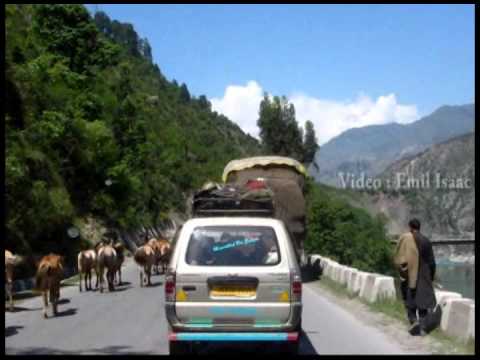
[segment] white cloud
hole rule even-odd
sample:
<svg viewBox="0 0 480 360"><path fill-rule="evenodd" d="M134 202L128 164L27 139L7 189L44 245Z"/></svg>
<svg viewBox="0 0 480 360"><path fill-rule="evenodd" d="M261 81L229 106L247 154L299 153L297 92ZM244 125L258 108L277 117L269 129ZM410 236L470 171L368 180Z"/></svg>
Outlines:
<svg viewBox="0 0 480 360"><path fill-rule="evenodd" d="M256 81L249 81L246 86L229 85L226 89L222 99L214 98L210 99L213 110L223 114L238 124L244 132L248 133L258 138L259 130L256 124L258 117L259 105L263 97L263 90Z"/></svg>
<svg viewBox="0 0 480 360"><path fill-rule="evenodd" d="M395 94L380 96L374 101L367 95L360 93L355 100L340 101L316 98L304 94L298 93L288 96L289 100L295 107L297 120L303 127L305 120L311 120L314 124L317 137L320 145L350 128L398 122L404 124L417 120L419 116L415 105L402 105L398 103ZM259 130L256 124L258 117L259 105L263 97L263 89L256 81L249 81L246 86L231 85L226 88L223 98L215 98L211 99L213 109L235 121L243 130L258 138Z"/></svg>

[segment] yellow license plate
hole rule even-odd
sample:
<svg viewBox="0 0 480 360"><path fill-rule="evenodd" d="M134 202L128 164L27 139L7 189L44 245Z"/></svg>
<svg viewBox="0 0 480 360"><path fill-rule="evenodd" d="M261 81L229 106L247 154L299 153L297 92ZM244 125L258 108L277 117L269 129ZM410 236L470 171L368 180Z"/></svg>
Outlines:
<svg viewBox="0 0 480 360"><path fill-rule="evenodd" d="M214 288L210 291L211 296L218 297L250 297L255 296L256 292L255 289L250 288L246 288L224 287L212 287Z"/></svg>

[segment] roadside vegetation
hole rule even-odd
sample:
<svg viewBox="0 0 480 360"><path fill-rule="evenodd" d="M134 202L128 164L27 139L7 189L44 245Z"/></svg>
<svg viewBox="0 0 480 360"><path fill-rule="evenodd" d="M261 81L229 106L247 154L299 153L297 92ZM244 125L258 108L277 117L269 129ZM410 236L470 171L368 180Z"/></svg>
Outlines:
<svg viewBox="0 0 480 360"><path fill-rule="evenodd" d="M308 233L305 247L308 253L317 254L328 257L345 265L354 267L363 271L393 274L392 257L393 248L386 234L385 225L385 219L381 216L372 217L366 210L351 206L345 199L338 195L338 190L333 192L329 186L316 184L310 181L308 185L308 206L307 219Z"/></svg>
<svg viewBox="0 0 480 360"><path fill-rule="evenodd" d="M220 179L223 168L229 160L258 154L261 149L257 140L243 133L239 127L224 116L212 111L210 103L204 95L196 97L190 94L186 85L167 80L157 65L152 62L151 49L148 40L139 38L132 25L110 20L103 12L92 17L83 5L31 5L7 4L6 9L6 111L5 124L6 248L22 254L54 252L65 254L70 260L78 249L87 245L71 239L66 234L67 228L88 216L102 221L109 227L128 230L157 223L172 209L182 210L188 192L210 179Z"/></svg>
<svg viewBox="0 0 480 360"><path fill-rule="evenodd" d="M183 212L188 195L207 181L220 181L223 168L232 159L265 154L291 156L308 165L318 149L312 122L306 122L305 131L297 124L294 106L284 97L265 97L259 110L260 141L245 133L234 122L214 111L205 95L195 96L190 93L186 84L167 79L152 58L152 50L147 39L140 38L132 25L112 20L102 11L91 15L83 5L45 4L7 4L6 9L6 43L5 66L6 105L5 124L6 248L25 255L53 252L64 254L71 266L79 249L90 247L93 240L84 235L80 241L67 236L67 229L73 225L78 227L92 219L107 228L129 231L158 224L172 211ZM32 275L23 271L23 264L18 270L19 277Z"/></svg>

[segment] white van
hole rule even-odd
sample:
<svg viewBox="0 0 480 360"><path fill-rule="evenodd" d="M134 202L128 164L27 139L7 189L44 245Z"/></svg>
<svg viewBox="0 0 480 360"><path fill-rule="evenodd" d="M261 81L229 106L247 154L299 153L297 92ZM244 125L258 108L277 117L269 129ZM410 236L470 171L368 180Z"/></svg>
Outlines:
<svg viewBox="0 0 480 360"><path fill-rule="evenodd" d="M302 286L299 266L296 259L295 251L284 222L271 218L243 217L207 217L192 219L186 222L174 240L174 249L165 279L165 304L166 314L169 324L169 338L170 354L191 352L195 343L232 341L251 342L271 342L283 344L285 351L297 353L301 328L302 304L301 300Z"/></svg>

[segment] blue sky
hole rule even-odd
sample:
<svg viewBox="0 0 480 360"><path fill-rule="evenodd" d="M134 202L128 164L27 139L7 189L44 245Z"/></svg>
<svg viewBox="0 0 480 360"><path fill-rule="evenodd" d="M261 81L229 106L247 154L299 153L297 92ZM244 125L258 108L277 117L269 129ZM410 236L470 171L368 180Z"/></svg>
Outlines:
<svg viewBox="0 0 480 360"><path fill-rule="evenodd" d="M197 96L204 94L213 102L214 108L232 118L250 132L255 132L255 109L260 95L264 91L274 95L287 95L295 103L298 117L323 117L323 119L310 119L325 133L322 142L349 127L394 121L407 123L431 112L442 105L472 103L474 96L474 5L182 5L109 5L87 5L90 10L98 9L106 12L112 19L132 23L140 36L148 38L153 50L154 60L167 78L186 83L191 93ZM339 123L327 130L326 122Z"/></svg>

